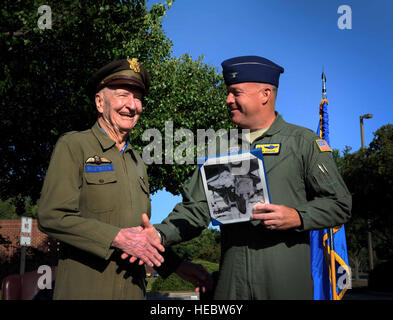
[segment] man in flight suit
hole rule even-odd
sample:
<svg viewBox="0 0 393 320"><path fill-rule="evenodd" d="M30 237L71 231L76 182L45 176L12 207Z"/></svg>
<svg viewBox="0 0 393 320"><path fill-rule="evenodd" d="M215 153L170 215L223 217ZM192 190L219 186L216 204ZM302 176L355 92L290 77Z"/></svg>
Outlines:
<svg viewBox="0 0 393 320"><path fill-rule="evenodd" d="M313 299L313 288L310 263L309 231L343 224L350 218L351 204L351 196L334 163L329 146L314 133L308 129L285 122L280 114L275 111L275 104L280 74L284 72L283 68L267 59L255 56L244 56L226 60L222 64L224 77L228 92L226 101L232 121L240 128L250 129L250 148L262 148L271 200L271 204L257 203L253 208L252 220L248 222L221 225L221 260L218 280L214 295L214 299ZM182 203L177 204L173 211L161 224L155 225L165 246L172 245L196 237L210 222L209 211L200 174L197 169L191 180L184 188Z"/></svg>

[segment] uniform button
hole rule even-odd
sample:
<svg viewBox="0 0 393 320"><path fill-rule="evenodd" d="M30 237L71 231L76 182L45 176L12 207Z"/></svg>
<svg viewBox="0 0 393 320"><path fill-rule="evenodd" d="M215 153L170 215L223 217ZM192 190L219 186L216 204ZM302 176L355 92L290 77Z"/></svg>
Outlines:
<svg viewBox="0 0 393 320"><path fill-rule="evenodd" d="M99 179L100 184L101 183L104 183L104 179Z"/></svg>

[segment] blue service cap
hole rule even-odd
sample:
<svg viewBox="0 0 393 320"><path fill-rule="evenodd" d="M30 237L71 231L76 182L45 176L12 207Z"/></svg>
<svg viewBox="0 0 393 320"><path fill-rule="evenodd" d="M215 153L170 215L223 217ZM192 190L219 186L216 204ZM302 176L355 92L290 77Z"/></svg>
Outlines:
<svg viewBox="0 0 393 320"><path fill-rule="evenodd" d="M225 60L222 62L223 74L226 85L228 86L232 84L247 82L255 82L268 83L278 87L280 74L284 72L284 69L280 66L269 60L258 56L241 56Z"/></svg>

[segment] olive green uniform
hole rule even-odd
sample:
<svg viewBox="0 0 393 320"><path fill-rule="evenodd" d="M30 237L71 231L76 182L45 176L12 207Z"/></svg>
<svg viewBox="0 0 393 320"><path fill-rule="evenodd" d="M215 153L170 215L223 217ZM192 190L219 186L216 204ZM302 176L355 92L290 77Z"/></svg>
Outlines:
<svg viewBox="0 0 393 320"><path fill-rule="evenodd" d="M111 247L111 243L121 229L140 225L142 212L150 215L151 208L146 170L140 156L128 145L122 154L118 151L114 141L107 136L96 123L90 130L65 134L59 139L52 155L42 191L38 214L40 230L65 243L57 270L54 299L145 299L145 268L121 259L118 251ZM96 156L100 157L103 163L85 163L88 159Z"/></svg>
<svg viewBox="0 0 393 320"><path fill-rule="evenodd" d="M266 229L258 220L221 226L221 243L222 249L219 277L214 297L218 299L313 299L313 290L310 263L309 230L324 228L342 224L349 220L351 207L351 196L338 172L330 152L320 150L316 141L319 137L310 130L286 123L279 114L269 129L251 145L251 149L261 144L281 144L278 154L264 154L264 160L269 189L272 203L295 208L301 216L302 224L301 228L283 231ZM166 245L171 245L198 236L202 230L209 225L210 219L201 177L197 169L183 193L183 202L177 205L172 212L161 224L156 226L165 236Z"/></svg>

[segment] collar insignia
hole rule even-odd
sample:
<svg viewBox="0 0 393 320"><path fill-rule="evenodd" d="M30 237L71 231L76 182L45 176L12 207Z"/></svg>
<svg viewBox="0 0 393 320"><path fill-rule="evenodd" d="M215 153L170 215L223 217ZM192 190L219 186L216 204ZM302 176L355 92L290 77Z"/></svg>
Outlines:
<svg viewBox="0 0 393 320"><path fill-rule="evenodd" d="M130 69L134 71L135 72L139 73L140 71L140 65L136 58L132 58L132 59L127 58L127 62L128 61L130 65Z"/></svg>

